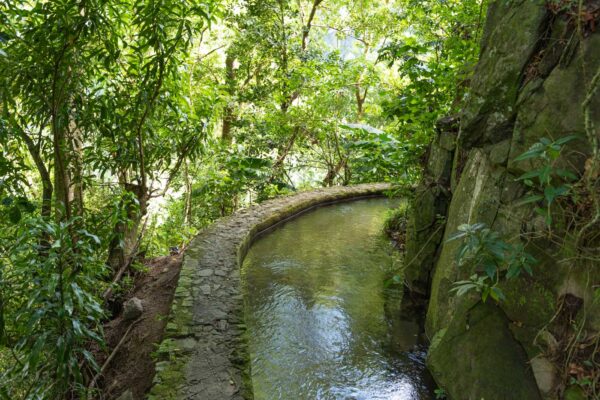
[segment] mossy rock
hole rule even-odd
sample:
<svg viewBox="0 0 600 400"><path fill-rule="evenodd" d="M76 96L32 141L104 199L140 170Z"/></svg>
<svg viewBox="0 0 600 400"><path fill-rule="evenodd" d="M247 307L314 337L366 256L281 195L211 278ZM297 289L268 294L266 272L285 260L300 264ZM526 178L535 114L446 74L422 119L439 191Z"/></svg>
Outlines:
<svg viewBox="0 0 600 400"><path fill-rule="evenodd" d="M500 203L500 191L504 178L504 169L492 166L486 153L480 149L473 149L470 154L462 176L453 196L448 215L445 232L445 238L441 253L435 267L432 279L430 298L426 326L428 335L432 336L441 328L445 326L450 322L454 309L453 299L449 291L452 283L458 280L468 278L474 271L466 270L459 270L456 262L455 255L459 245L459 241L446 242L447 237L457 231L461 224L485 223L491 226L495 220Z"/></svg>
<svg viewBox="0 0 600 400"><path fill-rule="evenodd" d="M456 122L453 117L438 121L438 135L431 145L425 173L426 176L416 190L410 205L409 221L407 225L406 235L404 279L407 285L411 290L423 294L427 294L430 276L436 257L437 249L443 236L443 221L437 217L446 217L451 195L450 196L449 188L456 138L455 126Z"/></svg>
<svg viewBox="0 0 600 400"><path fill-rule="evenodd" d="M578 135L585 138L584 117L581 106L587 94L593 72L598 70L600 66L600 32L586 39L581 50L572 62L565 66L556 66L545 80L539 79L530 81L523 89L518 101L518 110L509 159L509 168L514 171L523 172L532 168L532 162L515 162L514 159L543 137L556 139L568 135ZM582 172L585 160L592 149L584 139L569 143L566 147L562 161L565 167L570 169L575 168ZM595 95L590 106L591 118L596 123L600 122L600 95Z"/></svg>
<svg viewBox="0 0 600 400"><path fill-rule="evenodd" d="M406 243L404 257L405 266L404 271L404 278L407 284L411 289L425 293L427 289L426 286L429 281L429 275L434 263L435 255L443 235L443 226L439 225L436 214L446 208L449 201L447 197L442 197L438 191L430 187L420 186L416 191L415 196L411 203L406 234Z"/></svg>
<svg viewBox="0 0 600 400"><path fill-rule="evenodd" d="M528 242L527 251L539 260L532 277L523 276L500 285L508 299L498 306L479 304L475 292L459 299L448 292L454 281L467 278L473 271L459 270L454 257L460 243L443 241L437 252L427 248L428 254L439 254L433 272L426 330L432 341L428 362L438 382L453 399L539 399L540 395L528 363L544 349L535 342L540 342L540 333L556 313L562 295L570 294L583 299L583 306L577 317L588 333L600 332L600 301L596 300L593 286L600 282L600 269L581 260L571 238L562 232L567 226L564 215L556 215L553 234L564 239L563 244L551 239L544 224L533 218L533 205L517 206L518 199L524 195L524 187L514 178L535 167L531 161L515 162L514 158L544 137L555 139L572 134L584 135L584 118L581 105L588 92L590 80L600 66L600 31L593 32L583 39L567 40L571 29L564 19L552 17L543 0L524 1L491 1L482 42L482 52L472 80L466 106L461 117L461 127L453 162L451 200L444 235L445 239L462 224L484 223L511 240L520 240L524 231L536 237ZM558 164L581 172L592 148L585 139L566 145ZM600 91L591 101L590 117L595 126L600 125ZM437 171L446 161L442 159L432 170ZM578 399L577 390L571 388L573 399Z"/></svg>
<svg viewBox="0 0 600 400"><path fill-rule="evenodd" d="M437 183L444 185L448 185L450 174L452 167L452 163L453 147L451 147L455 139L455 135L450 133L441 133L435 142L431 145L428 164L427 167L427 171L432 180Z"/></svg>
<svg viewBox="0 0 600 400"><path fill-rule="evenodd" d="M471 83L471 88L467 104L461 117L461 132L459 141L468 147L478 143L495 143L511 137L515 111L514 107L521 81L521 73L535 50L547 15L544 0L526 1L492 1L489 6L486 26L482 43L482 53Z"/></svg>
<svg viewBox="0 0 600 400"><path fill-rule="evenodd" d="M445 332L430 348L427 364L437 383L444 388L450 399L461 400L512 400L519 399L536 400L541 399L534 377L528 365L528 358L520 345L513 337L509 329L507 320L501 309L491 304L478 303L473 307L455 316Z"/></svg>

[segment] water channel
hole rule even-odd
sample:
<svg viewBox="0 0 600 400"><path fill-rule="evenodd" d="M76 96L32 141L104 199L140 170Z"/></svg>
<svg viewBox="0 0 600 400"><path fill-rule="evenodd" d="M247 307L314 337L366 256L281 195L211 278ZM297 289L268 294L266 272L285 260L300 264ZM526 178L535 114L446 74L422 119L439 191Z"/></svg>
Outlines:
<svg viewBox="0 0 600 400"><path fill-rule="evenodd" d="M342 399L367 400L427 400L435 397L432 393L433 384L424 362L426 351L418 317L408 317L399 312L396 304L390 309L390 303L401 302L400 289L392 289L385 283L398 267L399 255L382 232L386 211L398 204L395 200L378 198L361 200L321 207L284 224L259 239L250 249L242 268L253 387L255 400L287 399L291 400Z"/></svg>

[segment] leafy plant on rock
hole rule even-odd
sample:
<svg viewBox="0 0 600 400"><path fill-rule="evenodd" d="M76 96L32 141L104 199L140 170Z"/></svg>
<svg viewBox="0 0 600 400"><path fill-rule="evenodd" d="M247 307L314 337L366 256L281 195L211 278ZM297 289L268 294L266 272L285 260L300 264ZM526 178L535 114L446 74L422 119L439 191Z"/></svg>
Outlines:
<svg viewBox="0 0 600 400"><path fill-rule="evenodd" d="M467 268L475 273L467 280L456 281L451 290L461 296L473 290L481 294L481 299L485 302L489 297L498 302L504 300L505 296L499 285L504 280L510 280L518 277L524 272L532 276L532 266L536 263L536 259L530 254L526 252L522 243L513 244L505 241L498 232L492 230L483 223L459 225L457 232L449 237L448 241L463 240L456 254L456 260L460 268Z"/></svg>
<svg viewBox="0 0 600 400"><path fill-rule="evenodd" d="M568 196L571 191L571 182L577 179L576 175L568 169L560 168L556 166L556 162L559 158L564 145L569 142L577 139L577 136L571 135L552 141L547 138L541 138L539 142L534 143L528 150L516 158L515 161L523 161L528 160L541 161L541 165L523 174L517 179L525 184L529 189L529 193L521 200L520 204L539 203L543 203L535 208L535 212L543 217L548 227L552 224L552 219L551 208L557 198Z"/></svg>

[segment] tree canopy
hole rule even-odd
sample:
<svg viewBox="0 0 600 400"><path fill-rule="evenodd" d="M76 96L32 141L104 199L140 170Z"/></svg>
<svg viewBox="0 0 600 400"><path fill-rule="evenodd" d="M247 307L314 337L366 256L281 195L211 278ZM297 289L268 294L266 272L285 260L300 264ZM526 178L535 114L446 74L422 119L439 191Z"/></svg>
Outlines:
<svg viewBox="0 0 600 400"><path fill-rule="evenodd" d="M98 367L89 349L91 341L103 345L102 321L110 317L110 303L118 300L128 274L139 264L140 254L149 257L168 253L170 247L181 247L200 229L238 209L278 195L316 187L382 181L406 187L419 179L422 159L440 118L458 111L479 52L486 2L482 0L364 0L358 1L336 0L0 0L0 263L0 397L8 399L54 399L92 396L87 388Z"/></svg>

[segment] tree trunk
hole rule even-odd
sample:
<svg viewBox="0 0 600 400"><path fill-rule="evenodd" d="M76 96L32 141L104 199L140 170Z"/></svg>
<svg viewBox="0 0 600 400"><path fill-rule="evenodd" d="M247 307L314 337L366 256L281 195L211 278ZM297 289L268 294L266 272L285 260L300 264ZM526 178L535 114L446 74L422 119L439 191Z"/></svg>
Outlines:
<svg viewBox="0 0 600 400"><path fill-rule="evenodd" d="M5 334L4 335L5 330L4 309L3 293L0 290L0 345L6 345ZM2 276L2 271L0 271L0 281L3 277Z"/></svg>
<svg viewBox="0 0 600 400"><path fill-rule="evenodd" d="M281 151L276 160L272 166L272 173L269 179L269 182L273 182L274 179L279 175L284 164L285 160L293 147L298 136L300 132L300 127L295 125L293 132L291 136L286 144L285 148Z"/></svg>
<svg viewBox="0 0 600 400"><path fill-rule="evenodd" d="M42 158L38 147L31 138L20 126L15 123L14 127L18 134L25 143L34 162L42 183L42 194L41 209L40 213L42 217L50 217L52 210L52 200L53 190L52 179Z"/></svg>
<svg viewBox="0 0 600 400"><path fill-rule="evenodd" d="M83 188L83 141L81 132L77 127L75 122L72 118L69 123L69 129L70 163L72 180L70 183L70 195L73 200L73 212L75 216L83 216L84 211Z"/></svg>
<svg viewBox="0 0 600 400"><path fill-rule="evenodd" d="M72 215L71 208L72 202L71 181L68 166L68 160L64 152L68 148L66 135L64 130L58 120L60 117L55 113L52 118L53 148L54 170L55 215L57 221L69 220Z"/></svg>
<svg viewBox="0 0 600 400"><path fill-rule="evenodd" d="M121 203L126 209L127 221L122 221L116 224L114 228L114 236L109 245L109 254L107 262L113 273L130 264L138 249L139 241L139 227L143 216L146 214L149 197L148 190L141 185L126 183L124 185L126 190L134 194L138 204L134 204L130 202L126 204Z"/></svg>
<svg viewBox="0 0 600 400"><path fill-rule="evenodd" d="M323 185L328 187L333 186L334 181L341 169L344 168L346 164L346 159L340 159L339 161L333 168L329 169L329 170L323 181Z"/></svg>
<svg viewBox="0 0 600 400"><path fill-rule="evenodd" d="M364 89L364 93L361 94L361 88L360 83L357 83L355 87L355 95L357 107L357 118L358 120L362 119L364 112L364 105L368 92L368 87Z"/></svg>
<svg viewBox="0 0 600 400"><path fill-rule="evenodd" d="M234 69L235 57L228 52L225 60L226 74L226 90L229 96L228 102L224 110L222 129L222 134L221 138L224 143L230 144L232 140L231 130L234 119L234 111L231 100L235 93L235 73Z"/></svg>
<svg viewBox="0 0 600 400"><path fill-rule="evenodd" d="M192 184L189 175L188 163L189 162L185 161L184 168L184 179L186 190L185 196L184 219L184 223L189 226L192 222Z"/></svg>

